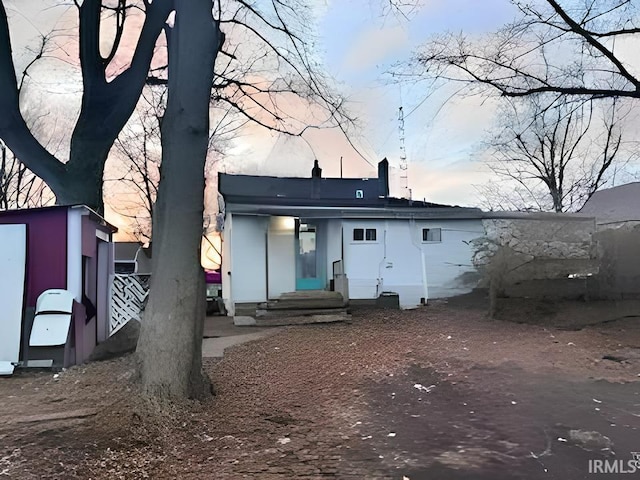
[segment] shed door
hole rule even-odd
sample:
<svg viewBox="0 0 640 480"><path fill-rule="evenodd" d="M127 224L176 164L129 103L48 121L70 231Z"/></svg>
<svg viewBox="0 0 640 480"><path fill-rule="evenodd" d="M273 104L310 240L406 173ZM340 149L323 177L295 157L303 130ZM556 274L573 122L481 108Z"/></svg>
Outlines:
<svg viewBox="0 0 640 480"><path fill-rule="evenodd" d="M0 315L0 374L9 374L13 372L12 362L17 362L19 358L26 275L26 256L27 236L26 225L0 225L0 304L1 308Z"/></svg>

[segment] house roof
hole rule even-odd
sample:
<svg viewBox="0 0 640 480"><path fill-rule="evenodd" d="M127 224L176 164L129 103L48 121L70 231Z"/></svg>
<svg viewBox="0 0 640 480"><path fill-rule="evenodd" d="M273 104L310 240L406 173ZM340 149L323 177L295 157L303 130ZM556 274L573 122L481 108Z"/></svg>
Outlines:
<svg viewBox="0 0 640 480"><path fill-rule="evenodd" d="M441 214L468 214L472 212L477 214L480 210L473 208L460 207L384 196L379 194L382 188L378 178L313 178L236 175L219 173L218 188L224 199L227 208L235 212L267 214L283 213L308 215L312 213L316 216L340 216L351 214L376 216L380 212L401 214L410 212L414 215L418 210L427 211L439 210Z"/></svg>
<svg viewBox="0 0 640 480"><path fill-rule="evenodd" d="M378 179L360 178L313 178L236 175L220 173L218 189L228 203L249 203L262 204L265 200L272 204L298 204L302 201L311 204L323 205L336 204L350 205L359 199L358 204L367 204L378 201Z"/></svg>
<svg viewBox="0 0 640 480"><path fill-rule="evenodd" d="M597 223L601 224L628 221L640 221L640 181L631 183L597 191L593 195L586 203L579 212L597 217Z"/></svg>

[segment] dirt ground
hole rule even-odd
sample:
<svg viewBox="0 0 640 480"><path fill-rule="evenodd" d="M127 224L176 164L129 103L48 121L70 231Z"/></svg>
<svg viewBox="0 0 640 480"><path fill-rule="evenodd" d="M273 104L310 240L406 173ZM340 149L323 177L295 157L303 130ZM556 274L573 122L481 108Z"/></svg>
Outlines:
<svg viewBox="0 0 640 480"><path fill-rule="evenodd" d="M216 387L216 396L204 403L191 402L169 407L151 403L139 395L135 382L132 356L80 366L55 374L48 372L21 372L11 378L0 379L0 475L10 478L155 479L286 479L292 478L325 479L570 479L589 478L588 461L610 459L631 460L631 452L640 451L640 318L629 318L574 330L486 319L482 308L450 301L411 311L356 310L352 323L290 327L264 339L231 348L220 361L205 359L206 369ZM516 310L513 320L522 321Z"/></svg>

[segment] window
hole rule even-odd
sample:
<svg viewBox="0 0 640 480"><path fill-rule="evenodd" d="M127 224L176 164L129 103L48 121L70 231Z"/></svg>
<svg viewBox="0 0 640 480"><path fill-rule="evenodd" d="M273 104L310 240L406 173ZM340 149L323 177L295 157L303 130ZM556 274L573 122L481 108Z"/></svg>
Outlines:
<svg viewBox="0 0 640 480"><path fill-rule="evenodd" d="M353 241L357 241L376 242L377 240L377 230L374 228L369 228L365 229L361 228L353 228Z"/></svg>
<svg viewBox="0 0 640 480"><path fill-rule="evenodd" d="M366 241L376 241L377 233L376 229L366 229Z"/></svg>
<svg viewBox="0 0 640 480"><path fill-rule="evenodd" d="M441 228L422 228L422 242L441 242Z"/></svg>

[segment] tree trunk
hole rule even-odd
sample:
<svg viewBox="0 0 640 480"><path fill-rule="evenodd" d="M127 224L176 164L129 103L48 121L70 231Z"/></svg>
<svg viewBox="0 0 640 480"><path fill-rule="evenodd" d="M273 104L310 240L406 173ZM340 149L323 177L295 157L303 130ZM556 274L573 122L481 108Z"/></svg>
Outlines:
<svg viewBox="0 0 640 480"><path fill-rule="evenodd" d="M209 120L209 98L213 78L214 62L222 41L219 25L212 19L211 0L177 0L176 5L176 18L169 45L168 102L161 128L162 138L162 156L161 179L154 214L153 239L153 271L149 301L142 325L138 349L138 358L142 384L146 393L160 398L199 398L209 393L208 382L202 371L202 337L206 303L204 274L200 261L200 249L203 224L204 196L204 171L208 142Z"/></svg>

